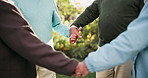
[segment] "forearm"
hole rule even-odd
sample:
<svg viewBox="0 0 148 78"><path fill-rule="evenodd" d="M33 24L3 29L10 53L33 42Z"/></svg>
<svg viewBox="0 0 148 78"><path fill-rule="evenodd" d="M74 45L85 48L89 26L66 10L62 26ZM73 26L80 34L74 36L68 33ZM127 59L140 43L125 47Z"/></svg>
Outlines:
<svg viewBox="0 0 148 78"><path fill-rule="evenodd" d="M59 25L54 26L53 29L54 31L61 35L65 37L69 37L70 28L69 27L64 25L60 23L59 24Z"/></svg>
<svg viewBox="0 0 148 78"><path fill-rule="evenodd" d="M148 3L147 3L140 14L140 16L129 25L127 31L126 31L121 34L114 40L109 44L107 44L102 47L96 51L94 52L89 54L85 61L88 67L91 72L95 72L108 69L121 64L127 61L131 58L132 58L136 55L143 50L148 47L148 39L147 35L148 31L147 32L148 22L148 13L147 15L148 9Z"/></svg>
<svg viewBox="0 0 148 78"><path fill-rule="evenodd" d="M68 26L63 25L59 16L59 15L56 10L53 12L52 23L52 29L59 34L66 37L69 37L69 32L70 30Z"/></svg>
<svg viewBox="0 0 148 78"><path fill-rule="evenodd" d="M47 68L61 74L70 75L72 75L76 66L77 66L78 62L75 60L70 59L61 52L55 51L49 46L42 42L35 36L25 20L22 17L18 11L15 7L7 3L0 5L0 38L4 43L7 47L8 47L13 51L17 53L17 54L35 64L37 64ZM0 3L5 3L2 1L0 1Z"/></svg>
<svg viewBox="0 0 148 78"><path fill-rule="evenodd" d="M86 8L84 12L76 19L72 25L74 25L78 27L83 27L88 24L95 20L97 17L98 19L99 13L99 7L98 9L99 5L99 2L98 1L94 1L93 4Z"/></svg>

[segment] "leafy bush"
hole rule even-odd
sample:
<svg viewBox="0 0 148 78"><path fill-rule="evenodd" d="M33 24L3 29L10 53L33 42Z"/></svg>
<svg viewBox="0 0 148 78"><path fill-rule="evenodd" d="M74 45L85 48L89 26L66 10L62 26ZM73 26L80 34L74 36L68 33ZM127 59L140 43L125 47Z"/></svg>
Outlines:
<svg viewBox="0 0 148 78"><path fill-rule="evenodd" d="M88 53L97 49L98 43L98 31L97 33L98 29L98 25L97 27L96 22L95 22L91 24L86 26L87 27L84 27L81 33L82 34L82 38L79 38L78 40L74 45L70 44L69 39L70 38L61 37L63 36L58 35L55 33L57 35L54 35L54 42L55 46L54 46L56 50L59 50L64 52L66 52L64 53L70 57L75 58L82 59L86 56L87 56Z"/></svg>
<svg viewBox="0 0 148 78"><path fill-rule="evenodd" d="M63 51L65 54L72 58L82 59L87 56L88 53L92 51L95 51L97 49L98 45L98 27L97 23L98 24L97 20L92 23L88 25L83 28L82 32L79 32L82 34L82 38L78 39L78 40L74 45L70 44L69 39L70 38L66 38L61 36L54 32L53 39L54 37L54 48L57 50ZM66 25L69 24L75 20L73 18L77 16L84 8L82 9L81 7L79 10L73 6L71 5L69 5L69 0L58 0L59 11L61 16L62 20Z"/></svg>
<svg viewBox="0 0 148 78"><path fill-rule="evenodd" d="M96 78L96 75L95 77L96 73L91 73L86 76L84 77L78 77L81 78ZM71 77L63 75L57 74L56 77L59 78L77 78L75 76L71 76Z"/></svg>

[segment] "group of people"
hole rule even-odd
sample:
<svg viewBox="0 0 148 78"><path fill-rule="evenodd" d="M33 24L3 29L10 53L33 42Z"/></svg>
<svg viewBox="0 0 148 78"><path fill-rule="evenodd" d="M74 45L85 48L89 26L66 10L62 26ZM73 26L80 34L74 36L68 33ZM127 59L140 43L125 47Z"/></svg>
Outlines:
<svg viewBox="0 0 148 78"><path fill-rule="evenodd" d="M148 55L148 37L146 36L147 32L148 22L148 3L144 0L96 0L88 7L85 10L72 24L70 28L62 24L59 16L58 11L55 0L0 0L0 74L0 78L37 78L35 77L42 78L57 78L54 72L70 76L73 75L78 76L76 77L85 76L91 72L97 72L96 77L97 78L147 78L148 66L147 67L148 61L147 59ZM99 27L99 35L100 39L99 44L100 48L95 51L88 54L84 61L80 62L74 59L69 58L60 51L55 51L52 46L52 28L56 32L66 37L70 37L70 42L74 44L77 40L77 38L82 38L78 31L81 31L81 28L90 23L99 17L98 25ZM132 69L132 74L130 73Z"/></svg>

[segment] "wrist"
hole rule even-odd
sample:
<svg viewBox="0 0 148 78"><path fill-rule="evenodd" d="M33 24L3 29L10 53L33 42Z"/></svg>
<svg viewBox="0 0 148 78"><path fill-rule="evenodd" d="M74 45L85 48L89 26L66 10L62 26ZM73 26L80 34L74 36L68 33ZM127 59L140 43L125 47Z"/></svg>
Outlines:
<svg viewBox="0 0 148 78"><path fill-rule="evenodd" d="M73 25L69 28L71 29L72 28L76 28L76 29L78 28L74 25Z"/></svg>

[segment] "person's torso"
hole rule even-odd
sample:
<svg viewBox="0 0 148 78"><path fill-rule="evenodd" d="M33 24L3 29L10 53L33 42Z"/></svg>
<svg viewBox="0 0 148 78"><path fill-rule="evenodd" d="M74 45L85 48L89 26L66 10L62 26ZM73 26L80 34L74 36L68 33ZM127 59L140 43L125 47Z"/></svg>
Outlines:
<svg viewBox="0 0 148 78"><path fill-rule="evenodd" d="M20 55L8 46L4 41L0 39L0 78L36 78L36 73L35 64L32 63ZM17 44L17 39L16 42Z"/></svg>
<svg viewBox="0 0 148 78"><path fill-rule="evenodd" d="M109 42L117 37L121 32L125 31L129 23L135 19L136 18L137 18L144 4L143 0L100 0L99 11L100 9L99 22L99 26L100 42L100 46L104 45L105 43L109 43Z"/></svg>
<svg viewBox="0 0 148 78"><path fill-rule="evenodd" d="M139 53L135 59L134 62L133 66L134 64L133 71L133 77L136 78L148 78L148 65L147 67L148 63L148 59L147 61L148 55L148 47L143 50L144 51L139 52Z"/></svg>
<svg viewBox="0 0 148 78"><path fill-rule="evenodd" d="M32 0L13 0L15 3L19 8L24 16L28 21L32 27L34 31L41 40L47 43L52 37L52 22L53 14L55 10L55 7L54 0L34 0L36 1Z"/></svg>
<svg viewBox="0 0 148 78"><path fill-rule="evenodd" d="M36 78L36 75L35 64L33 64L23 57L18 54L18 53L14 51L15 50L9 47L11 45L6 44L4 40L3 41L1 37L0 39L0 78ZM13 10L14 8L13 2L10 1L12 0L0 0L0 4L3 6L8 7ZM9 14L11 15L7 15L11 18L13 14L10 13L9 10L5 11L4 13ZM25 26L26 24L26 22L21 20L20 20ZM5 23L0 22L2 23L0 24L6 26ZM1 17L2 20L5 17ZM27 30L31 32L33 31L29 30ZM17 44L17 40L15 40L16 42ZM14 29L13 33L15 31ZM15 37L14 34L13 36ZM15 9L14 11L16 11ZM11 40L10 38L9 40ZM15 27L15 24L14 25Z"/></svg>

